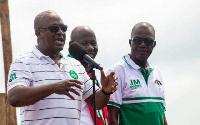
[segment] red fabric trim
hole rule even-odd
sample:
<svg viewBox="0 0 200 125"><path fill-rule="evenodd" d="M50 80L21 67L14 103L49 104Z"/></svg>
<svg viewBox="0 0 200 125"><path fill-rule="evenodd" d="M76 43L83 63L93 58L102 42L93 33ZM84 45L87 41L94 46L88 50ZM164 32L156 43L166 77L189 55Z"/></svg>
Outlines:
<svg viewBox="0 0 200 125"><path fill-rule="evenodd" d="M87 74L91 79L91 73L87 73Z"/></svg>
<svg viewBox="0 0 200 125"><path fill-rule="evenodd" d="M87 105L89 109L91 117L92 117L93 122L94 124L94 113L93 108L89 105ZM104 125L104 124L101 118L99 117L97 117L97 125Z"/></svg>
<svg viewBox="0 0 200 125"><path fill-rule="evenodd" d="M102 109L102 113L105 123L107 121L108 123L108 116L107 109L108 108L104 107ZM93 108L89 105L87 105L89 109L91 117L92 117L93 122L94 124L94 113ZM104 123L100 117L97 117L97 125L104 125ZM91 73L87 73L90 78L91 78ZM100 86L99 87L100 89Z"/></svg>

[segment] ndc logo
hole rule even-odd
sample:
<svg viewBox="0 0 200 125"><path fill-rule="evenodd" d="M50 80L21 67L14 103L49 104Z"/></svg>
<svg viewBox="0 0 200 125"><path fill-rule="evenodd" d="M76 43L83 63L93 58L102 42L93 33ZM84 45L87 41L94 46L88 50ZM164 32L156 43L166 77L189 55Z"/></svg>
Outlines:
<svg viewBox="0 0 200 125"><path fill-rule="evenodd" d="M76 80L78 79L78 76L76 72L72 70L70 70L69 73L72 78Z"/></svg>
<svg viewBox="0 0 200 125"><path fill-rule="evenodd" d="M157 84L159 86L163 85L162 84L159 80L155 80L155 84Z"/></svg>
<svg viewBox="0 0 200 125"><path fill-rule="evenodd" d="M15 79L17 78L16 75L16 73L12 73L14 74L11 74L9 78L9 82L11 82Z"/></svg>
<svg viewBox="0 0 200 125"><path fill-rule="evenodd" d="M142 87L139 80L137 79L135 80L130 80L131 84L130 82L130 88L131 90L136 89L140 87Z"/></svg>

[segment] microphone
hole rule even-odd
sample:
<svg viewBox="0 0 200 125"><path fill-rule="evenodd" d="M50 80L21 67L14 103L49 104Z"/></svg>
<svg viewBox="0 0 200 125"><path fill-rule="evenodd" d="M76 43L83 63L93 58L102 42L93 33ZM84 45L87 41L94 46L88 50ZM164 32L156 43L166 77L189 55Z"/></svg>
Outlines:
<svg viewBox="0 0 200 125"><path fill-rule="evenodd" d="M92 66L97 69L102 70L103 68L98 64L88 55L87 56L87 52L85 48L79 44L75 42L71 44L70 44L69 48L69 52L73 57L79 61L85 60L83 61L85 61Z"/></svg>

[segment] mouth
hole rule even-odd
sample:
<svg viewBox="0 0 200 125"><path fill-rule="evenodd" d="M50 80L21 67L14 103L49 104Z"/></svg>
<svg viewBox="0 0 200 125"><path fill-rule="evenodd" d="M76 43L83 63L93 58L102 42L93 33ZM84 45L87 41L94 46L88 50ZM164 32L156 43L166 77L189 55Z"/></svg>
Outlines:
<svg viewBox="0 0 200 125"><path fill-rule="evenodd" d="M60 37L61 38L56 38L55 40L58 45L64 45L65 43L65 42L64 38Z"/></svg>
<svg viewBox="0 0 200 125"><path fill-rule="evenodd" d="M87 53L90 57L94 59L96 55L97 54L91 53Z"/></svg>
<svg viewBox="0 0 200 125"><path fill-rule="evenodd" d="M146 51L137 51L138 54L143 55L147 55L149 53Z"/></svg>
<svg viewBox="0 0 200 125"><path fill-rule="evenodd" d="M147 53L147 51L136 51L139 53Z"/></svg>

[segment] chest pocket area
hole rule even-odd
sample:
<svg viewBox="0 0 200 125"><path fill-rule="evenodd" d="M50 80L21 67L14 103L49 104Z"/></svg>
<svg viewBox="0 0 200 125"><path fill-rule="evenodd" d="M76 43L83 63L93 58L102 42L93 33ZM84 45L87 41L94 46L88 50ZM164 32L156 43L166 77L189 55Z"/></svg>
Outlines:
<svg viewBox="0 0 200 125"><path fill-rule="evenodd" d="M34 71L36 72L32 72L33 78L33 84L32 82L33 86L42 85L40 84L45 84L46 79L45 81L46 77L45 76L45 72L41 71Z"/></svg>
<svg viewBox="0 0 200 125"><path fill-rule="evenodd" d="M60 78L58 71L54 70L53 69L51 66L47 65L41 65L32 69L31 73L33 76L33 81L32 85L35 86L44 85L48 83L52 83L58 81Z"/></svg>

